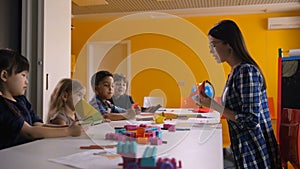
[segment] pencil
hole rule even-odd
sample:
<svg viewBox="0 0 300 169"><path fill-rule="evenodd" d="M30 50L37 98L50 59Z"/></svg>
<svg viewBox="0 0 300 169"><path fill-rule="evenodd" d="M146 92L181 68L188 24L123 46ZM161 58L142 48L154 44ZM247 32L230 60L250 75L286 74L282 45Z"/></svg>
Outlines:
<svg viewBox="0 0 300 169"><path fill-rule="evenodd" d="M99 149L110 148L114 148L117 146L115 145L91 145L87 146L80 146L80 149Z"/></svg>

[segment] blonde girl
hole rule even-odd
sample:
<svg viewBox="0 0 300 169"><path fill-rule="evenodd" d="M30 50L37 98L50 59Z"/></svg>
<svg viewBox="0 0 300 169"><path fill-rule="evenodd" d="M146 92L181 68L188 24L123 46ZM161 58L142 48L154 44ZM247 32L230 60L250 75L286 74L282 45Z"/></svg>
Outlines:
<svg viewBox="0 0 300 169"><path fill-rule="evenodd" d="M81 82L77 80L66 78L58 82L58 83L53 92L51 96L47 121L47 123L53 124L66 125L70 125L74 122L78 120L77 117L75 110L75 106L78 101L83 98L86 92L85 88Z"/></svg>

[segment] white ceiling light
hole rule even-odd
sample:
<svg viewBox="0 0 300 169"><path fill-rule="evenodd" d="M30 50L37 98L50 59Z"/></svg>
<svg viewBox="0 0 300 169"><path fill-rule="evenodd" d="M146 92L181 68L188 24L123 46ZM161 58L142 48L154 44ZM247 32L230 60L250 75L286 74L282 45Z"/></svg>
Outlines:
<svg viewBox="0 0 300 169"><path fill-rule="evenodd" d="M106 5L108 4L106 0L72 0L73 2L79 6L89 6L102 5Z"/></svg>

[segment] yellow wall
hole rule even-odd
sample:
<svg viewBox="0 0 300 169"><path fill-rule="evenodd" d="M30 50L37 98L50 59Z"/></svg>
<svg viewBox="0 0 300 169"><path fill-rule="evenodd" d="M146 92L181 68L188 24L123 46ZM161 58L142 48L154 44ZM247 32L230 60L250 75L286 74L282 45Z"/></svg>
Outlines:
<svg viewBox="0 0 300 169"><path fill-rule="evenodd" d="M248 14L250 15L207 16L193 17L183 19L174 17L168 19L161 17L163 19L153 19L150 14L145 14L141 15L137 14L118 19L110 22L106 21L85 20L73 18L71 23L76 27L72 31L72 54L77 55L77 63L73 77L82 81L85 85L89 86L86 74L88 51L87 45L89 42L110 41L129 40L131 43L131 80L131 94L136 102L143 103L143 97L155 93L164 97L167 103L166 107L176 107L180 106L181 97L188 97L191 88L195 83L208 79L213 83L216 89L216 97L220 96L229 70L228 65L224 64L218 65L211 56L209 52L206 34L213 25L220 20L225 19L231 19L237 22L240 27L245 38L246 43L251 55L258 63L261 67L266 78L268 87L267 91L269 97L274 97L276 107L277 103L277 61L278 57L277 48L289 49L300 48L300 29L276 30L267 30L267 18L271 17L288 16L300 16L300 12L297 13ZM118 70L115 66L112 70Z"/></svg>

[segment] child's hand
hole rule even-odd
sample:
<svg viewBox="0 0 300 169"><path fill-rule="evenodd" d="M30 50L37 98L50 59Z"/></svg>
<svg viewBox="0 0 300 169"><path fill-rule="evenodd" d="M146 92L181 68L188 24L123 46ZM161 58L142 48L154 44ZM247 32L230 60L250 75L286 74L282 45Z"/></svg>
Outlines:
<svg viewBox="0 0 300 169"><path fill-rule="evenodd" d="M127 110L124 114L124 117L129 120L134 120L136 116L136 111L134 109L130 108L128 109Z"/></svg>
<svg viewBox="0 0 300 169"><path fill-rule="evenodd" d="M134 110L137 116L138 115L141 113L141 107L139 106L135 107L134 106Z"/></svg>
<svg viewBox="0 0 300 169"><path fill-rule="evenodd" d="M141 113L142 109L141 108L138 104L139 103L136 103L132 104L132 107L135 111L137 115Z"/></svg>
<svg viewBox="0 0 300 169"><path fill-rule="evenodd" d="M67 128L68 131L70 136L74 136L73 137L82 135L84 132L83 128L82 127L79 123L80 122L75 122L71 124L70 127Z"/></svg>
<svg viewBox="0 0 300 169"><path fill-rule="evenodd" d="M108 123L112 121L111 119L107 118L106 119L105 117L104 122L108 122Z"/></svg>

